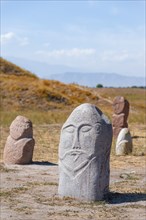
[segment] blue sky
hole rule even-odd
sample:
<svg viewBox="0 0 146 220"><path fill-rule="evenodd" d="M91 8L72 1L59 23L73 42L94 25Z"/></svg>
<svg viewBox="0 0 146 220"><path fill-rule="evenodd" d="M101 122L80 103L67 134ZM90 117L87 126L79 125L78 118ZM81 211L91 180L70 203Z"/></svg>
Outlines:
<svg viewBox="0 0 146 220"><path fill-rule="evenodd" d="M106 1L102 0L94 1L93 0L75 1L62 1L24 0L1 0L1 56L5 57L9 56L25 58L38 61L45 62L49 64L61 64L77 68L83 71L89 72L112 72L130 76L134 75L145 76L145 0L139 0L131 1L125 0Z"/></svg>

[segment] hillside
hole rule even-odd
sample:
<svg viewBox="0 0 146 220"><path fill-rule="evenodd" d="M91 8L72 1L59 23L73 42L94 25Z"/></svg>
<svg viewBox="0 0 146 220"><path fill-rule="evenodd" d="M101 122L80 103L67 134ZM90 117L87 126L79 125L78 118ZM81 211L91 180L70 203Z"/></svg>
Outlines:
<svg viewBox="0 0 146 220"><path fill-rule="evenodd" d="M1 58L0 57L1 69L0 73L1 103L1 111L6 115L2 117L6 118L10 116L9 111L15 112L15 115L22 112L27 111L31 112L31 117L35 117L34 120L37 121L35 116L35 112L46 112L51 111L51 116L52 118L57 114L63 122L71 110L77 106L82 103L88 102L96 105L106 114L111 118L113 113L112 104L114 97L118 95L123 96L130 102L130 114L129 118L130 122L137 122L144 123L145 117L145 95L146 89L130 88L95 88L85 87L75 84L65 84L58 81L52 80L44 80L37 77L32 73L21 68ZM45 122L49 118L45 114L44 118ZM41 113L41 120L43 123L43 117ZM30 117L30 115L25 115ZM57 121L59 119L54 119Z"/></svg>
<svg viewBox="0 0 146 220"><path fill-rule="evenodd" d="M77 85L73 84L68 85L54 80L44 80L40 79L33 74L17 66L12 63L7 61L0 57L0 62L1 66L0 75L1 99L1 109L5 110L9 109L16 110L27 110L32 109L46 111L51 110L49 109L63 108L66 106L72 106L77 105L84 102L88 102L97 103L98 99L97 95L96 95L89 91L85 88L81 88Z"/></svg>
<svg viewBox="0 0 146 220"><path fill-rule="evenodd" d="M21 68L18 66L6 60L1 57L0 58L0 74L12 75L21 76L26 76L30 77L37 78L37 76L31 73L31 72Z"/></svg>
<svg viewBox="0 0 146 220"><path fill-rule="evenodd" d="M70 66L64 65L52 65L45 62L38 62L38 61L21 58L15 57L7 57L5 58L18 65L29 70L34 73L39 77L43 78L44 79L48 79L57 80L64 83L76 83L83 86L94 87L96 87L97 84L101 84L105 87L129 87L136 86L138 87L145 86L145 82L144 75L143 75L139 72L138 71L136 76L130 75L128 76L124 75L124 71L122 74L112 72L108 72L88 71L84 69L74 68Z"/></svg>

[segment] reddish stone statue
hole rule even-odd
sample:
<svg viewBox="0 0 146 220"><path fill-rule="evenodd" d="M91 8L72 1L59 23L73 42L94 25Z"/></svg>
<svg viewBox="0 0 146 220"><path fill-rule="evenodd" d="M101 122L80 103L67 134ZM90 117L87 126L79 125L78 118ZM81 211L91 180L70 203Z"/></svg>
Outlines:
<svg viewBox="0 0 146 220"><path fill-rule="evenodd" d="M127 121L129 113L129 103L125 98L121 96L117 96L117 98L116 96L113 102L113 107L114 113L112 117L113 134L113 135L116 139L118 135L122 128L128 128L128 124Z"/></svg>
<svg viewBox="0 0 146 220"><path fill-rule="evenodd" d="M32 123L30 120L23 116L17 116L15 120L12 123L10 127L10 134L7 139L4 150L4 163L7 164L28 164L32 162L33 151L34 149L35 141L33 138L33 132Z"/></svg>

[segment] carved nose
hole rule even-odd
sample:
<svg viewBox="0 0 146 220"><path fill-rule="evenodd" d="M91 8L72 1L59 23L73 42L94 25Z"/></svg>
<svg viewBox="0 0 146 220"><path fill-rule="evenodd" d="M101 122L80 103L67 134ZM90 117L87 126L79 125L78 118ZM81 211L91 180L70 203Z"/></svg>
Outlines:
<svg viewBox="0 0 146 220"><path fill-rule="evenodd" d="M81 149L80 145L75 145L74 144L73 149Z"/></svg>
<svg viewBox="0 0 146 220"><path fill-rule="evenodd" d="M81 147L79 141L79 137L78 133L77 133L74 139L74 142L72 148L75 149L81 149Z"/></svg>

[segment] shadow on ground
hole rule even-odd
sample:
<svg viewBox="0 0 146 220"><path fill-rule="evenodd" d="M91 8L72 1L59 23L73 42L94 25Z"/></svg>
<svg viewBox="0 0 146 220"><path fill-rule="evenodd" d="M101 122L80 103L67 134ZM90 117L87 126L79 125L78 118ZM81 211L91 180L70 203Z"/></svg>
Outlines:
<svg viewBox="0 0 146 220"><path fill-rule="evenodd" d="M105 199L108 203L113 204L117 204L131 202L146 201L146 194L144 193L122 193L110 192Z"/></svg>
<svg viewBox="0 0 146 220"><path fill-rule="evenodd" d="M58 164L49 162L47 161L33 161L31 165L39 165L52 166L58 166Z"/></svg>

